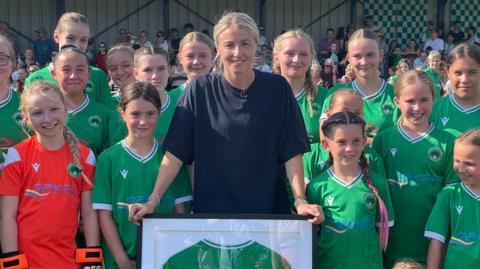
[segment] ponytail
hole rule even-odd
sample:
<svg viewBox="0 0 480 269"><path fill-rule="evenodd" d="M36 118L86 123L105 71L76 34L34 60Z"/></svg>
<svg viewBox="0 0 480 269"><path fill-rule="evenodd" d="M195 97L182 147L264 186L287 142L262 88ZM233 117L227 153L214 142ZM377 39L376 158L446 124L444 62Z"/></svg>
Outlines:
<svg viewBox="0 0 480 269"><path fill-rule="evenodd" d="M80 150L79 141L75 134L71 131L68 127L64 126L64 138L67 143L69 147L69 149L73 157L73 164L78 170L82 176L83 179L88 185L93 186L93 184L83 171L83 168L80 162Z"/></svg>
<svg viewBox="0 0 480 269"><path fill-rule="evenodd" d="M389 230L388 217L388 213L385 205L372 181L370 177L369 170L369 166L366 158L363 152L360 158L360 165L364 177L368 186L373 193L377 199L379 205L380 217L380 227L378 232L379 234L379 239L381 248L385 253L387 246L388 242Z"/></svg>
<svg viewBox="0 0 480 269"><path fill-rule="evenodd" d="M310 65L307 70L305 78L304 87L306 91L308 105L310 117L313 117L313 102L317 94L317 88L314 83L311 70L311 65Z"/></svg>

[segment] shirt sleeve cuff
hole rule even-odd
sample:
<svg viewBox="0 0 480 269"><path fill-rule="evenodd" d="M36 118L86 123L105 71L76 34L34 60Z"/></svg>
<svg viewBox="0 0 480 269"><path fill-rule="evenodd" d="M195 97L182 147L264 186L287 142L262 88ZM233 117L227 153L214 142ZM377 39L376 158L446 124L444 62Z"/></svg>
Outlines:
<svg viewBox="0 0 480 269"><path fill-rule="evenodd" d="M425 231L424 236L428 238L434 239L441 242L441 243L445 243L445 239L447 239L442 235L438 233L431 231Z"/></svg>
<svg viewBox="0 0 480 269"><path fill-rule="evenodd" d="M112 206L111 204L97 203L93 203L92 206L93 209L96 210L105 210L112 211Z"/></svg>

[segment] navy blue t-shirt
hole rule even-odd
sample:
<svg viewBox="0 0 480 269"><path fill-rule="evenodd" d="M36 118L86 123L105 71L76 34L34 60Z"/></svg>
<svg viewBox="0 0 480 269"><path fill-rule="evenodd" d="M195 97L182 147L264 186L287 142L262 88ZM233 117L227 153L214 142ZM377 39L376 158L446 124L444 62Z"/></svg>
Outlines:
<svg viewBox="0 0 480 269"><path fill-rule="evenodd" d="M278 75L255 71L255 80L244 93L230 85L219 72L198 76L188 85L185 92L179 101L164 144L165 150L170 152L185 163L190 164L195 160L194 201L194 213L261 213L265 214L282 213L289 213L289 204L280 172L284 163L299 154L309 151L307 136L301 113L289 85L285 79Z"/></svg>

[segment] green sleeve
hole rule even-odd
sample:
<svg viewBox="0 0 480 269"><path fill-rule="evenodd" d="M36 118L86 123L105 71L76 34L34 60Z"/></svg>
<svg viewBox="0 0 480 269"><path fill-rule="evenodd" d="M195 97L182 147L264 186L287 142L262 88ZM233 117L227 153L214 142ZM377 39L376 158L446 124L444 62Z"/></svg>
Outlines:
<svg viewBox="0 0 480 269"><path fill-rule="evenodd" d="M108 76L101 70L95 67L92 67L91 81L92 80L93 80L94 86L95 96L93 97L96 102L104 105L108 108L114 107L113 106L113 101L111 96L111 92L110 88L108 84Z"/></svg>
<svg viewBox="0 0 480 269"><path fill-rule="evenodd" d="M92 202L94 206L94 209L108 209L108 204L112 211L112 194L111 173L112 167L111 160L108 154L101 154L98 159L96 165L95 178L93 191L92 196Z"/></svg>
<svg viewBox="0 0 480 269"><path fill-rule="evenodd" d="M426 225L425 232L425 237L437 240L444 243L448 237L450 232L450 197L454 190L454 186L448 186L442 190L437 197L437 199L433 209L431 212Z"/></svg>
<svg viewBox="0 0 480 269"><path fill-rule="evenodd" d="M445 156L446 155L448 165L445 172L444 179L444 184L447 185L456 183L460 182L460 180L458 176L455 172L453 168L453 158L454 140L452 140L447 143Z"/></svg>
<svg viewBox="0 0 480 269"><path fill-rule="evenodd" d="M314 204L321 205L320 200L321 200L319 191L320 185L318 182L314 181L308 184L306 190L306 194L307 200L309 204Z"/></svg>

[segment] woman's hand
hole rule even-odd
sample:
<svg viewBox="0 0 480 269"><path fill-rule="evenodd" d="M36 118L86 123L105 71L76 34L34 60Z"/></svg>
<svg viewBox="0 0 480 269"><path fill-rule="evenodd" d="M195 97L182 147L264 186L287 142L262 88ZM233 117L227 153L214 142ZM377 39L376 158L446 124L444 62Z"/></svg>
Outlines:
<svg viewBox="0 0 480 269"><path fill-rule="evenodd" d="M310 215L314 217L308 220L308 221L313 224L318 224L322 223L325 219L324 215L323 210L320 205L310 204L306 203L298 203L296 206L297 213L300 215Z"/></svg>
<svg viewBox="0 0 480 269"><path fill-rule="evenodd" d="M138 225L139 225L139 221L143 219L145 215L153 213L155 207L153 206L148 202L147 203L141 204L135 203L137 204L130 204L129 207L129 213L128 217L129 221L130 221Z"/></svg>

